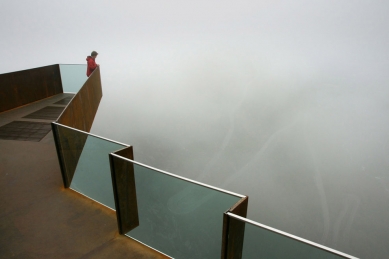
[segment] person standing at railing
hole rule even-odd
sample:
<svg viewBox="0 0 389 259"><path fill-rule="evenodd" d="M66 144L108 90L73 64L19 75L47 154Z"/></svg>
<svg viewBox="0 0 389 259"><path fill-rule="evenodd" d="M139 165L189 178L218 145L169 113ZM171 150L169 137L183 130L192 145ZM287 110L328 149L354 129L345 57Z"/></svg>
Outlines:
<svg viewBox="0 0 389 259"><path fill-rule="evenodd" d="M87 56L86 60L87 62L87 70L86 74L88 78L94 70L100 65L98 64L96 64L95 60L98 54L96 51L92 51L91 56Z"/></svg>

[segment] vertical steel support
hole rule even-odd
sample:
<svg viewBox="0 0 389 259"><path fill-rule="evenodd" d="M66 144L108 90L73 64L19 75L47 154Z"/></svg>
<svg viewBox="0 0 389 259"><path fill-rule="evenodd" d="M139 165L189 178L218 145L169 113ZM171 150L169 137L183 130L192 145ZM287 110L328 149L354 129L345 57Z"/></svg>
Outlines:
<svg viewBox="0 0 389 259"><path fill-rule="evenodd" d="M239 201L223 215L223 229L222 246L221 259L241 259L242 257L244 237L245 227L245 223L237 220L231 219L226 213L230 212L243 217L247 217L248 199L248 195Z"/></svg>
<svg viewBox="0 0 389 259"><path fill-rule="evenodd" d="M77 167L78 162L81 156L83 149L88 137L88 134L62 125L52 121L52 127L56 145L58 158L60 163L62 176L63 178L65 188L69 188L71 184L73 177Z"/></svg>
<svg viewBox="0 0 389 259"><path fill-rule="evenodd" d="M66 173L65 164L63 160L63 155L62 150L61 143L58 131L58 126L53 122L52 121L51 125L57 153L58 159L60 166L63 183L65 188L69 188L70 184L67 178Z"/></svg>
<svg viewBox="0 0 389 259"><path fill-rule="evenodd" d="M134 166L132 163L117 157L110 154L109 157L110 161L112 181L114 194L116 211L119 233L123 235L138 226L139 226L139 222L137 202L135 181ZM113 153L115 154L132 160L134 159L133 153L133 149L131 146Z"/></svg>

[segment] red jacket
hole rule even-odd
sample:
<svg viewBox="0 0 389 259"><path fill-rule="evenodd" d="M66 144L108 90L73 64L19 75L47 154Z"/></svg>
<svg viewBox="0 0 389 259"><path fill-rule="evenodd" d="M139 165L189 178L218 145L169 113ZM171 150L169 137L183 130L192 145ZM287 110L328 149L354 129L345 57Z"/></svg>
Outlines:
<svg viewBox="0 0 389 259"><path fill-rule="evenodd" d="M87 69L86 74L88 78L95 69L96 69L97 65L95 61L95 58L91 56L89 56L86 58L87 64Z"/></svg>

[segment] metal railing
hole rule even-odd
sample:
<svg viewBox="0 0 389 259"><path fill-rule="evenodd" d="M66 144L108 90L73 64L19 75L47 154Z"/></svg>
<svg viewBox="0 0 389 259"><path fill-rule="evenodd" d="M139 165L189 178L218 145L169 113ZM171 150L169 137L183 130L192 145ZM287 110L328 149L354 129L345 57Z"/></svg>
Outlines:
<svg viewBox="0 0 389 259"><path fill-rule="evenodd" d="M70 188L116 211L119 232L171 257L178 258L273 258L341 258L356 259L354 257L253 221L246 218L248 202L248 197L185 178L134 161L133 147L89 133L102 94L99 67L85 83L56 122L52 123L53 132L65 188Z"/></svg>

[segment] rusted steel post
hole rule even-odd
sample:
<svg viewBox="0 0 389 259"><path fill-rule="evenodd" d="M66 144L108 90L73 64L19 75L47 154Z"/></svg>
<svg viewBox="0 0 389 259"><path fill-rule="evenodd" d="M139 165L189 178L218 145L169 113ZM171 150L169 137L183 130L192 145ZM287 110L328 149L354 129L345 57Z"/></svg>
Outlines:
<svg viewBox="0 0 389 259"><path fill-rule="evenodd" d="M72 129L62 125L52 122L52 128L54 137L57 150L57 153L61 169L61 172L65 188L69 188L71 184L78 162L88 137L87 133Z"/></svg>
<svg viewBox="0 0 389 259"><path fill-rule="evenodd" d="M248 200L248 196L246 196L240 200L223 215L223 227L222 246L221 259L240 259L242 256L244 237L245 227L245 223L235 220L231 220L229 216L226 213L229 212L233 213L242 217L247 217Z"/></svg>
<svg viewBox="0 0 389 259"><path fill-rule="evenodd" d="M111 154L109 156L110 160L111 172L116 211L119 233L123 235L125 234L139 225L138 209L137 202L135 181L134 168L134 164ZM134 159L133 153L133 149L131 146L113 153L115 154L132 160Z"/></svg>

